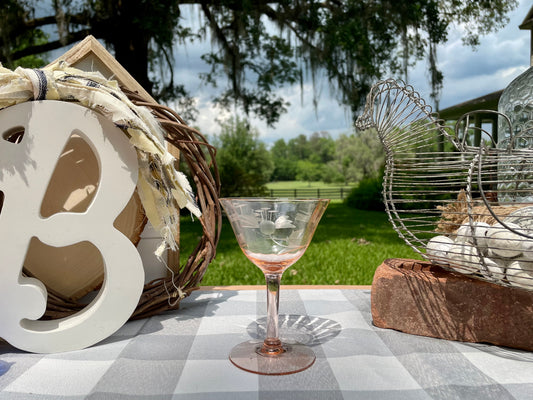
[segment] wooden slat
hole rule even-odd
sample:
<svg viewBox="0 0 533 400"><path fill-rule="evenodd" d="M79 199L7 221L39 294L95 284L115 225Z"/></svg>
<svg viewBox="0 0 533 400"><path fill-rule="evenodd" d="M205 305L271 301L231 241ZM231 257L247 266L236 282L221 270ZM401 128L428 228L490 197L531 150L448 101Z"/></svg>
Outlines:
<svg viewBox="0 0 533 400"><path fill-rule="evenodd" d="M66 61L69 65L85 71L99 71L106 79L115 80L122 86L140 95L147 101L157 104L155 100L105 48L94 36L90 35L69 50L50 64L62 61Z"/></svg>

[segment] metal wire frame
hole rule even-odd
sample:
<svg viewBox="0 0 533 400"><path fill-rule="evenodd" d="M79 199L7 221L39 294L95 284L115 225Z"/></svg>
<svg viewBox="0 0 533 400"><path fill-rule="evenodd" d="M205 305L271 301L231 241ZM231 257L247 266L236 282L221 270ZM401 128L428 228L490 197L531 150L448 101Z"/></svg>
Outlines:
<svg viewBox="0 0 533 400"><path fill-rule="evenodd" d="M447 269L499 284L533 290L533 149L515 149L515 137L508 138L508 145L503 149L497 148L490 133L480 128L488 142L479 146L469 145L467 140L472 128L469 121L474 112L466 114L456 123L455 130L446 126L412 87L395 80L387 80L376 83L368 95L364 111L356 123L357 129L374 129L385 149L386 161L383 186L383 194L386 211L397 234L421 256ZM507 116L500 115L509 123Z"/></svg>

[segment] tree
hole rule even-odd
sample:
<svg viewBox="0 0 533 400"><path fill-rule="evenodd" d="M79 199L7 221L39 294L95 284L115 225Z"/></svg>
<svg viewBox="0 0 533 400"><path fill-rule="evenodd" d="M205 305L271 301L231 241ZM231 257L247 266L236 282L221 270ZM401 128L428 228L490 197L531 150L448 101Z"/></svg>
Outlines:
<svg viewBox="0 0 533 400"><path fill-rule="evenodd" d="M290 181L296 179L297 168L297 164L291 155L289 148L284 139L278 139L273 145L270 151L274 167L271 178L272 181Z"/></svg>
<svg viewBox="0 0 533 400"><path fill-rule="evenodd" d="M301 134L296 137L290 139L288 143L289 155L296 160L307 160L311 154L307 138L304 134Z"/></svg>
<svg viewBox="0 0 533 400"><path fill-rule="evenodd" d="M257 130L250 127L248 122L239 118L234 118L221 125L221 134L212 141L218 149L216 158L219 170L221 185L221 196L257 196L264 195L266 191L265 184L269 182L273 167L270 155L264 144L259 139L259 134Z"/></svg>
<svg viewBox="0 0 533 400"><path fill-rule="evenodd" d="M310 136L308 146L311 154L310 159L312 162L325 164L334 159L335 153L335 141L331 137L330 133L325 131L315 132Z"/></svg>
<svg viewBox="0 0 533 400"><path fill-rule="evenodd" d="M335 160L327 164L338 171L338 173L344 177L345 183L352 182L358 182L365 178L375 178L379 176L385 160L383 148L375 131L369 130L350 135L340 135L336 142L336 147Z"/></svg>
<svg viewBox="0 0 533 400"><path fill-rule="evenodd" d="M12 67L23 65L27 67L39 67L45 64L44 59L32 54L16 56L13 60L13 55L24 49L42 45L46 42L46 36L42 30L38 29L27 29L24 22L28 17L26 8L27 2L14 0L5 0L1 8L0 6L0 60Z"/></svg>
<svg viewBox="0 0 533 400"><path fill-rule="evenodd" d="M298 180L305 181L309 183L315 181L321 181L323 174L323 165L319 164L306 160L299 160L297 163L297 174L296 176Z"/></svg>
<svg viewBox="0 0 533 400"><path fill-rule="evenodd" d="M280 139L274 143L271 152L275 166L272 180L292 180L296 179L310 182L324 179L326 174L329 174L330 182L338 180L338 176L332 176L331 169L326 168L326 164L335 158L335 142L327 131L315 132L308 138L303 133L285 143L284 139Z"/></svg>
<svg viewBox="0 0 533 400"><path fill-rule="evenodd" d="M212 40L212 50L202 57L212 69L202 76L206 82L218 87L220 91L214 100L224 107L240 107L248 114L253 113L265 119L268 124L274 124L287 109L288 102L276 93L276 89L287 84L303 84L304 77L309 76L314 80L321 74L325 75L340 103L351 108L355 115L372 81L385 75L404 75L413 61L428 56L433 99L438 100L443 76L437 67L436 46L446 42L449 25L462 23L465 28L465 42L475 47L481 35L497 30L508 21L507 14L517 6L517 0L417 0L314 0L300 1L278 0L215 0L211 2L196 0L52 0L45 2L34 0L4 0L3 15L0 21L0 59L10 67L26 56L38 54L76 42L89 33L102 40L113 49L116 57L148 91L162 99L185 95L183 86L175 83L172 73L172 46L203 40ZM185 18L184 6L196 5L191 15L199 15L200 24ZM50 35L46 42L37 39L51 30L57 29L57 35ZM37 6L44 16L36 15Z"/></svg>

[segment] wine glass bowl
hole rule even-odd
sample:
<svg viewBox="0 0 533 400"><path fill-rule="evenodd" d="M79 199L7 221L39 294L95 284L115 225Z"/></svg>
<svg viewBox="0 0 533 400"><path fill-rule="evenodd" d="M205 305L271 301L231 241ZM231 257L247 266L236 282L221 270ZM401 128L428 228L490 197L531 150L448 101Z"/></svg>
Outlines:
<svg viewBox="0 0 533 400"><path fill-rule="evenodd" d="M290 374L304 370L314 363L315 355L311 349L301 344L296 343L286 344L279 339L278 324L279 286L283 272L302 257L310 243L317 226L329 202L327 199L287 199L265 198L224 198L220 200L230 222L240 247L248 259L263 271L266 279L267 293L267 326L266 337L263 342L251 341L242 343L234 347L230 354L230 361L241 369L259 374L272 375Z"/></svg>

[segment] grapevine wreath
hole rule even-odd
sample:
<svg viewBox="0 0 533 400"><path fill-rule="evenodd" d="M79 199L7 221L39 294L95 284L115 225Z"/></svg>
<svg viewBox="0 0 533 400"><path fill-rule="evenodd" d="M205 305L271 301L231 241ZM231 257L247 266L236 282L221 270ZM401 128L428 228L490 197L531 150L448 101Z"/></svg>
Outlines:
<svg viewBox="0 0 533 400"><path fill-rule="evenodd" d="M171 266L166 277L157 279L145 284L141 298L131 318L136 319L146 317L179 307L180 301L198 287L209 264L214 259L221 228L221 210L218 200L220 185L215 157L215 150L200 132L186 125L179 115L170 108L145 99L138 94L119 87L117 81L105 79L99 72L86 72L69 66L63 61L41 69L25 69L20 67L13 71L0 66L0 109L27 101L50 100L73 102L86 107L107 117L122 130L136 149L139 167L137 190L145 217L158 231L162 239L161 244L156 251L156 256L160 259L166 249L177 251L179 246L175 239L178 235L180 209L186 209L200 221L203 233L195 249L188 257L184 265ZM68 316L88 306L84 302L70 299L49 291L46 311L43 318L53 319ZM194 194L186 175L174 169L176 160L167 149L166 141L179 150L180 155L187 164L197 190Z"/></svg>

